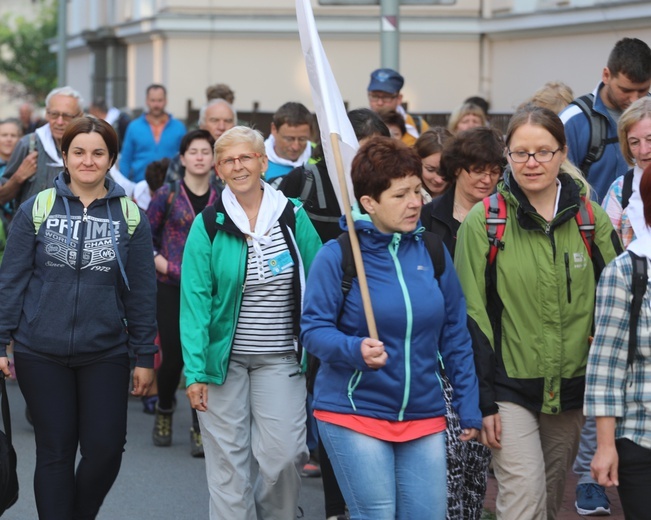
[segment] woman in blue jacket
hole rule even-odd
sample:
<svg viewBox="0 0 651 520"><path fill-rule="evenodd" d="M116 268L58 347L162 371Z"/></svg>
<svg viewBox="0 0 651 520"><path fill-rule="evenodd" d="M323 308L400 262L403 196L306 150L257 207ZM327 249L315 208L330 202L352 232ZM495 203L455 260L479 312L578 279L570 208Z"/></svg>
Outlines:
<svg viewBox="0 0 651 520"><path fill-rule="evenodd" d="M439 355L454 388L454 404L460 416L463 441L476 437L482 421L478 405L478 392L464 299L448 252L444 252L447 268L436 274L419 225L421 205L421 162L415 152L397 140L378 136L363 146L352 163L352 180L359 207L354 213L379 339L370 338L364 315L357 277L346 295L342 290L342 250L339 242L331 241L317 255L308 280L300 335L305 348L322 361L315 383L314 407L319 429L353 519L445 519L446 511L445 406L439 371Z"/></svg>
<svg viewBox="0 0 651 520"><path fill-rule="evenodd" d="M156 333L155 304L156 289L150 226L135 204L124 196L124 191L106 176L118 153L118 138L108 122L87 116L71 122L62 138L62 153L65 169L55 180L55 187L41 192L22 204L14 219L0 273L0 296L6 305L0 320L0 370L9 375L5 346L14 339L14 356L19 384L32 417L36 443L35 496L39 519L94 519L118 474L125 445L131 359L135 360L132 395L144 395L153 381L154 340ZM78 447L82 456L75 469Z"/></svg>

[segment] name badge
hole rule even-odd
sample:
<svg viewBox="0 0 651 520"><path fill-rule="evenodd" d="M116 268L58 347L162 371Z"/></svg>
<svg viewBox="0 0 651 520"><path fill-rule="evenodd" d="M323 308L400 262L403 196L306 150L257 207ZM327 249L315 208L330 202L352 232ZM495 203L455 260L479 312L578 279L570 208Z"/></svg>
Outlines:
<svg viewBox="0 0 651 520"><path fill-rule="evenodd" d="M268 264L272 275L276 276L288 268L294 265L294 263L289 252L290 251L284 251L275 257L268 260Z"/></svg>

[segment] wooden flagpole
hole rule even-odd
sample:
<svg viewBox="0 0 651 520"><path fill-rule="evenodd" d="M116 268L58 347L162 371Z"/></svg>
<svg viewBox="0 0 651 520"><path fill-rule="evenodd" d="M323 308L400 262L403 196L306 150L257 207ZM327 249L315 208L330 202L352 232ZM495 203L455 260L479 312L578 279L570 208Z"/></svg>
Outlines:
<svg viewBox="0 0 651 520"><path fill-rule="evenodd" d="M349 234L354 261L355 265L366 319L370 337L374 339L379 339L366 277L358 238L355 230L350 201L341 152L339 144L339 135L335 133L331 133L330 138L338 176L343 206Z"/></svg>

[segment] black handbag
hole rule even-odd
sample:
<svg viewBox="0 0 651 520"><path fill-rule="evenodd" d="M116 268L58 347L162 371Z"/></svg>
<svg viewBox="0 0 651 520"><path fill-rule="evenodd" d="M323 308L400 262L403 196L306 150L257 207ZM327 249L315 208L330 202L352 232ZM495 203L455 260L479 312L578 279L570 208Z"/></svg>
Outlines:
<svg viewBox="0 0 651 520"><path fill-rule="evenodd" d="M1 406L4 429L4 433L0 431L0 516L16 502L19 494L19 487L17 473L17 460L16 453L12 444L11 421L5 378L4 374L0 371L0 390L2 391Z"/></svg>

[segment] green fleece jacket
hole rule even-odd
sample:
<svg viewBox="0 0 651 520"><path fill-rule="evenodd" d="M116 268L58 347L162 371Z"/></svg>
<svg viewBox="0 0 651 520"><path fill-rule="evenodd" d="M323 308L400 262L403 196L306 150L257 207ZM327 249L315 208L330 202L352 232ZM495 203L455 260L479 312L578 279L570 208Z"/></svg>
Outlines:
<svg viewBox="0 0 651 520"><path fill-rule="evenodd" d="M223 384L227 374L232 344L239 315L246 272L247 250L246 238L234 224L224 209L222 201L218 199L216 203L217 234L211 244L201 213L193 222L184 250L181 274L181 306L180 319L181 339L187 386L197 382L202 383ZM289 204L295 205L295 234L291 231L291 226L282 216L279 221L295 266L302 266L302 273L300 268L294 269L295 322L295 334L297 338L304 282L312 262L321 245L319 237L299 202L290 199ZM297 342L297 354L301 360L300 347Z"/></svg>
<svg viewBox="0 0 651 520"><path fill-rule="evenodd" d="M608 216L597 203L591 202L595 218L595 230L591 259L574 217L579 209L583 185L564 172L558 176L562 186L556 217L549 223L538 214L510 174L497 188L507 202L507 221L502 239L505 249L498 251L494 266L487 266L489 247L484 206L480 202L469 212L459 231L455 257L455 264L467 301L468 315L480 387L480 407L484 416L498 413L497 401L514 402L534 411L551 414L582 407L587 359L592 333L596 282L603 267L620 253L621 245Z"/></svg>

